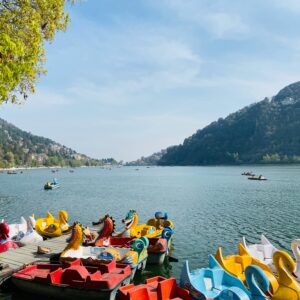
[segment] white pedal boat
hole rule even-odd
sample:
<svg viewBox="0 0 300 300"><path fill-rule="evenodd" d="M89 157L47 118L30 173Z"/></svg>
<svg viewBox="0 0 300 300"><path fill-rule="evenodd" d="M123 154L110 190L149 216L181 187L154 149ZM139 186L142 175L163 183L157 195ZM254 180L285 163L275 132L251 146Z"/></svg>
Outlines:
<svg viewBox="0 0 300 300"><path fill-rule="evenodd" d="M255 258L269 266L272 270L272 271L276 273L276 270L274 266L272 257L274 253L279 250L266 238L266 236L262 234L261 237L261 243L259 244L247 244L246 241L245 237L242 238L242 243L245 248L249 253L251 256Z"/></svg>
<svg viewBox="0 0 300 300"><path fill-rule="evenodd" d="M35 225L35 221L34 217L30 216L26 221L24 217L21 217L21 221L20 224L13 224L9 225L10 231L10 237L13 241L17 242L22 246L30 244L37 244L43 241L43 240L42 236L37 233L34 229Z"/></svg>

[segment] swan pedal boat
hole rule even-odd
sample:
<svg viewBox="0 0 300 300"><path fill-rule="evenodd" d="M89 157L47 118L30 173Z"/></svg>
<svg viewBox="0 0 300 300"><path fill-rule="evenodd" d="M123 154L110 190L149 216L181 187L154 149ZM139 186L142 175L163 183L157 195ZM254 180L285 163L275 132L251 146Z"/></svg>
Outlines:
<svg viewBox="0 0 300 300"><path fill-rule="evenodd" d="M53 215L49 212L47 213L47 217L45 218L41 218L36 220L35 229L41 236L48 238L54 237L58 237L69 230L69 226L67 222L68 220L68 215L66 211L65 210L61 210L58 215L59 220L55 219Z"/></svg>
<svg viewBox="0 0 300 300"><path fill-rule="evenodd" d="M144 270L146 265L148 255L147 250L149 243L148 239L145 237L131 241L131 248L114 247L82 246L84 239L84 230L80 223L75 223L72 228L72 233L68 244L61 254L60 257L60 262L72 261L78 258L80 258L84 264L89 265L98 265L105 261L110 261L114 260L120 263L130 265L132 273L131 278L133 279L134 275L137 270Z"/></svg>
<svg viewBox="0 0 300 300"><path fill-rule="evenodd" d="M270 288L270 283L264 272L259 267L252 265L248 266L245 271L245 275L249 291L240 279L230 274L223 269L214 257L210 254L209 259L209 268L203 268L190 271L188 261L186 261L182 269L180 280L180 286L189 290L191 295L196 299L217 299L219 300L224 299L247 300L266 300L271 294L269 290Z"/></svg>
<svg viewBox="0 0 300 300"><path fill-rule="evenodd" d="M168 244L167 240L163 238L150 238L149 241L149 245L147 249L148 253L147 264L163 265L165 259L168 254ZM103 244L104 247L128 248L130 248L131 244L134 240L134 238L109 237Z"/></svg>
<svg viewBox="0 0 300 300"><path fill-rule="evenodd" d="M107 214L97 222L93 222L94 230L88 229L84 230L86 240L85 243L87 245L103 247L131 247L131 244L134 238L130 238L114 236L113 235L115 231L115 221L111 216ZM163 229L162 236L157 238L149 238L149 245L147 250L148 252L147 264L155 264L159 265L163 264L164 260L168 256L171 245L171 238L174 232L174 231L171 227L167 227Z"/></svg>
<svg viewBox="0 0 300 300"><path fill-rule="evenodd" d="M296 281L294 272L296 271L296 265L294 261L289 254L281 250L277 250L273 255L273 260L276 271L278 275L277 279L278 281L278 288L274 291L272 299L275 300L300 300L300 284Z"/></svg>
<svg viewBox="0 0 300 300"><path fill-rule="evenodd" d="M138 221L139 219L138 215L135 210L130 210L122 221L124 223L125 227L124 231L119 235L122 237L132 237L139 238L145 236L148 238L161 237L164 227L170 227L174 230L174 225L172 221L168 219L167 213L157 212L155 214L155 218L150 219L144 224L138 225Z"/></svg>
<svg viewBox="0 0 300 300"><path fill-rule="evenodd" d="M13 239L18 236L19 232L26 232L27 230L27 223L26 219L22 216L20 219L20 223L9 224L10 234L9 234L11 239Z"/></svg>
<svg viewBox="0 0 300 300"><path fill-rule="evenodd" d="M9 234L10 228L9 230L9 225L2 220L0 224L0 253L19 248L19 245L15 242L9 238Z"/></svg>
<svg viewBox="0 0 300 300"><path fill-rule="evenodd" d="M216 253L215 257L218 262L226 271L232 275L237 277L243 281L246 285L245 270L249 265L255 265L259 267L264 271L270 282L270 288L272 293L277 290L278 286L277 280L270 267L256 259L251 256L249 252L245 249L241 242L239 246L237 255L232 255L224 257L223 256L221 247L219 247Z"/></svg>
<svg viewBox="0 0 300 300"><path fill-rule="evenodd" d="M176 278L169 278L169 279L162 277L158 276L146 280L146 284L141 284L136 286L132 284L123 286L119 288L117 295L116 300L173 300L171 299L178 300L193 300L193 299L187 290L179 287L176 283Z"/></svg>
<svg viewBox="0 0 300 300"><path fill-rule="evenodd" d="M104 264L100 264L96 267L83 266L79 258L73 262L60 264L35 264L13 274L12 279L13 284L20 290L52 299L68 299L72 300L76 299L101 300L99 299L114 300L118 289L123 285L130 282L131 271L129 266L118 264L114 261Z"/></svg>
<svg viewBox="0 0 300 300"><path fill-rule="evenodd" d="M276 272L272 257L274 253L279 250L266 238L266 236L262 234L261 237L261 243L259 244L247 244L245 237L242 238L242 243L244 247L249 253L251 256L265 264L269 266L273 272L274 273Z"/></svg>
<svg viewBox="0 0 300 300"><path fill-rule="evenodd" d="M300 243L300 239L296 239L292 241L291 246L292 251L296 260L296 269L295 274L297 277L296 279L299 283L300 281L300 249L299 251Z"/></svg>
<svg viewBox="0 0 300 300"><path fill-rule="evenodd" d="M30 244L37 244L43 241L43 240L42 236L37 233L34 228L35 228L35 221L34 216L29 216L29 217L26 221L25 218L21 217L21 223L19 224L11 224L9 225L10 229L10 236L13 241L17 242L20 246L24 246Z"/></svg>

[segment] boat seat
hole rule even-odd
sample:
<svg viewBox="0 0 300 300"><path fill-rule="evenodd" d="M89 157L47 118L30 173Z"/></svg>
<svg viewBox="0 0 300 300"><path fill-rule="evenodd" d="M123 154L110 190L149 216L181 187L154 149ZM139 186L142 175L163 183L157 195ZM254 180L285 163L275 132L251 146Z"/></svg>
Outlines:
<svg viewBox="0 0 300 300"><path fill-rule="evenodd" d="M72 266L67 269L63 270L63 272L61 278L61 283L63 284L67 284L72 285L76 282L85 282L88 275L90 275L87 269L83 266Z"/></svg>
<svg viewBox="0 0 300 300"><path fill-rule="evenodd" d="M49 270L43 269L37 269L33 272L36 274L33 274L35 281L40 282L52 284L50 283L59 283L61 278L62 272L63 272L62 268L59 268L49 273Z"/></svg>
<svg viewBox="0 0 300 300"><path fill-rule="evenodd" d="M122 300L141 300L139 299L148 300L178 300L191 299L188 291L177 286L175 278L171 278L167 279L163 277L158 276L146 280L146 283L138 286L135 286L132 284L121 287L118 292L117 299Z"/></svg>
<svg viewBox="0 0 300 300"><path fill-rule="evenodd" d="M273 253L274 253L274 249L273 245L258 245L257 250L262 253L264 258L267 259L272 259Z"/></svg>

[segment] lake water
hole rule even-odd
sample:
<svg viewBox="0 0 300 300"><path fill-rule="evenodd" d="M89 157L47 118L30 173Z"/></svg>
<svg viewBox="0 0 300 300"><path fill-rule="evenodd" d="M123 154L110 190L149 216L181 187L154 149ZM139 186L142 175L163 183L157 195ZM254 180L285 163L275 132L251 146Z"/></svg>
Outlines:
<svg viewBox="0 0 300 300"><path fill-rule="evenodd" d="M235 253L240 239L244 234L249 242L258 242L262 232L278 247L289 251L291 239L300 238L299 222L300 218L300 165L295 166L250 166L218 167L141 167L137 170L132 167L113 168L112 170L97 168L77 168L73 174L66 168L54 174L48 169L34 170L26 170L21 174L14 175L0 174L0 217L11 223L17 222L22 215L26 217L34 213L37 218L42 217L50 210L55 216L60 209L65 209L69 214L70 223L77 220L86 225L108 213L116 219L117 231L122 229L121 221L129 209L136 209L141 223L152 217L157 210L168 212L170 218L175 223L174 248L171 254L179 259L178 263L167 263L160 268L156 267L149 268L135 280L140 281L157 274L179 278L181 268L184 260L188 259L192 268L207 266L209 253L215 254L218 246L222 246L225 255ZM257 174L263 174L269 181L251 181L240 174L246 170L250 170ZM62 185L58 190L44 191L43 187L46 181L52 180L54 175Z"/></svg>

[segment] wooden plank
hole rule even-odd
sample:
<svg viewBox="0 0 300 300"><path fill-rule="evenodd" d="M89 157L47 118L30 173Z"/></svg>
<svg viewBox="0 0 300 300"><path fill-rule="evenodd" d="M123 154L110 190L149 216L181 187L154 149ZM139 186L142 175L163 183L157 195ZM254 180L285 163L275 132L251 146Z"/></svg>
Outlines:
<svg viewBox="0 0 300 300"><path fill-rule="evenodd" d="M6 278L10 276L15 272L21 269L25 266L31 264L35 262L42 262L46 263L49 262L51 255L59 253L63 251L67 244L66 239L69 237L66 235L60 237L46 240L42 242L37 245L29 245L13 250L2 253L0 253L0 263L7 264L10 266L5 269L0 271L0 285ZM50 254L38 254L37 249L38 245L42 247L50 248Z"/></svg>

